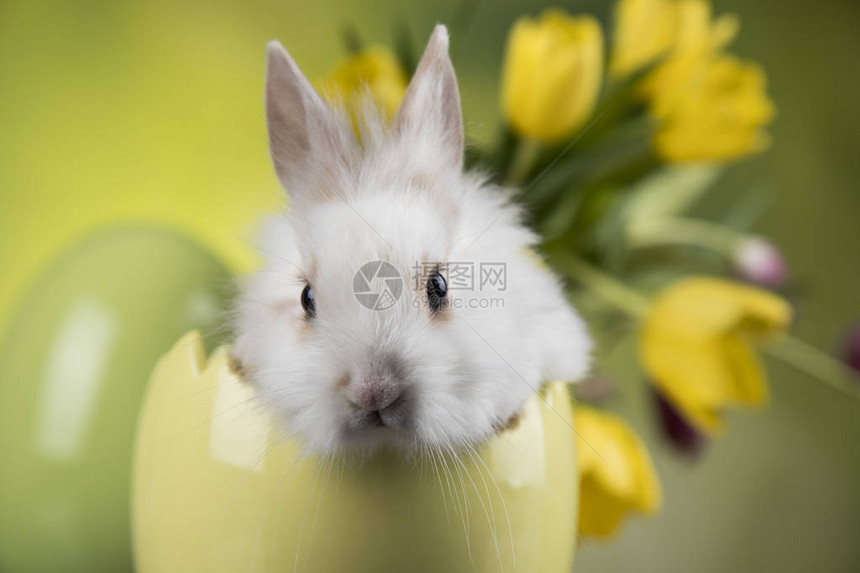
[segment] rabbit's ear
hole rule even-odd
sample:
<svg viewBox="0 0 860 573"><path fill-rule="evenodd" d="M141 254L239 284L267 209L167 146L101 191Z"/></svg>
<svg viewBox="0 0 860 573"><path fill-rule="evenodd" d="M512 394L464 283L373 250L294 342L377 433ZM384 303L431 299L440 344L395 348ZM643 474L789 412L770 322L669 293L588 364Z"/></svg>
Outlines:
<svg viewBox="0 0 860 573"><path fill-rule="evenodd" d="M448 52L449 39L446 27L440 24L436 26L406 92L395 121L395 128L398 133L405 136L431 138L444 158L452 162L458 169L462 168L464 149L464 135L459 93L456 76Z"/></svg>
<svg viewBox="0 0 860 573"><path fill-rule="evenodd" d="M280 181L294 199L307 200L330 193L331 180L326 172L348 162L356 146L352 131L324 102L298 67L293 59L278 41L267 43L267 61L265 95L266 118L270 151L275 170Z"/></svg>

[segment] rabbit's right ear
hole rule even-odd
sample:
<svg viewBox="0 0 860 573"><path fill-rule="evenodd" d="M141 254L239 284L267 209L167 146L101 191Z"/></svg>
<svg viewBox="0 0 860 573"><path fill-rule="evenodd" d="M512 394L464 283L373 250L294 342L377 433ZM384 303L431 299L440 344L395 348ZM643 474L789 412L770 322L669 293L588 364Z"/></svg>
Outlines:
<svg viewBox="0 0 860 573"><path fill-rule="evenodd" d="M354 154L357 145L352 131L324 102L298 67L293 59L278 41L272 41L267 44L267 56L265 98L266 117L270 151L275 170L280 181L294 200L312 200L336 193L332 188L334 181L332 170L346 166Z"/></svg>

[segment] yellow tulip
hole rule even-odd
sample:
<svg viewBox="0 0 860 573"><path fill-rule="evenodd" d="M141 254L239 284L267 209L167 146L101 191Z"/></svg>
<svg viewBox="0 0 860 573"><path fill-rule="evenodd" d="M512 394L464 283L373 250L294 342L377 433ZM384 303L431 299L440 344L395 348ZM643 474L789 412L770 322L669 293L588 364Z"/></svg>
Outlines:
<svg viewBox="0 0 860 573"><path fill-rule="evenodd" d="M578 450L578 464L580 484L579 532L583 535L608 536L614 534L625 514L636 511L650 516L660 509L662 496L659 481L647 450L633 429L623 420L615 415L579 405L574 410L575 428L582 441Z"/></svg>
<svg viewBox="0 0 860 573"><path fill-rule="evenodd" d="M536 19L523 17L516 22L509 35L502 79L502 106L505 117L515 131L526 138L549 143L556 142L570 135L585 122L592 113L602 85L603 65L603 41L602 30L598 21L590 16L573 17L558 9L547 9Z"/></svg>
<svg viewBox="0 0 860 573"><path fill-rule="evenodd" d="M737 18L731 14L725 14L712 21L712 8L706 0L622 0L616 5L613 50L610 72L615 76L622 77L638 71L662 57L683 55L715 49L726 45L736 34L739 27Z"/></svg>
<svg viewBox="0 0 860 573"><path fill-rule="evenodd" d="M730 406L761 406L768 401L768 391L762 369L750 344L784 333L791 319L791 308L782 298L766 291L721 279L697 277L682 280L670 286L656 298L643 324L639 343L641 360L653 382L665 396L696 428L709 435L717 434L723 429L722 410Z"/></svg>
<svg viewBox="0 0 860 573"><path fill-rule="evenodd" d="M702 50L715 50L725 47L735 38L740 28L739 18L734 13L722 14L714 19L711 4L705 0L676 0L675 5L675 38L674 51L679 54Z"/></svg>
<svg viewBox="0 0 860 573"><path fill-rule="evenodd" d="M325 79L320 84L321 91L330 102L344 105L351 115L354 121L367 94L390 120L396 113L405 92L408 80L406 73L396 56L385 48L379 47L371 47L349 57Z"/></svg>
<svg viewBox="0 0 860 573"><path fill-rule="evenodd" d="M705 0L623 0L617 5L615 43L611 71L620 77L638 70L661 57L666 59L642 81L640 92L646 99L650 113L660 122L654 144L659 155L669 162L722 161L761 151L768 146L769 140L762 128L772 120L776 109L766 93L765 75L759 66L722 54L721 50L736 36L740 24L734 15L726 14L714 19L710 3Z"/></svg>
<svg viewBox="0 0 860 573"><path fill-rule="evenodd" d="M676 162L726 160L764 150L769 146L769 138L763 127L772 121L776 107L767 95L765 74L760 66L725 55L709 60L689 74L683 86L675 93L668 91L656 94L651 105L652 113L661 120L654 142L658 153L666 160Z"/></svg>
<svg viewBox="0 0 860 573"><path fill-rule="evenodd" d="M613 39L612 56L609 68L611 74L615 76L624 76L637 71L667 53L673 44L675 33L674 3L666 0L622 0L615 6L615 27Z"/></svg>

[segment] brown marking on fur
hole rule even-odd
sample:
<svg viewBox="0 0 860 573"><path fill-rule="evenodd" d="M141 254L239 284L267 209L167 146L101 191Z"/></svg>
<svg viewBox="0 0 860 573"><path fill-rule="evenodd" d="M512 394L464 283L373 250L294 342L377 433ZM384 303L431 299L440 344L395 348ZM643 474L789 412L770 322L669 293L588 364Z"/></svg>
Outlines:
<svg viewBox="0 0 860 573"><path fill-rule="evenodd" d="M348 387L351 381L351 376L349 372L346 372L339 378L336 384L336 388L342 388L344 389Z"/></svg>
<svg viewBox="0 0 860 573"><path fill-rule="evenodd" d="M241 361L240 359L231 353L228 359L228 367L230 370L230 372L237 376L242 382L247 382L249 371Z"/></svg>
<svg viewBox="0 0 860 573"><path fill-rule="evenodd" d="M316 182L313 195L313 204L338 203L346 202L345 194L336 187L336 183L328 183L331 178L319 173L318 177L322 180Z"/></svg>
<svg viewBox="0 0 860 573"><path fill-rule="evenodd" d="M515 430L519 426L521 419L521 413L516 413L504 423L500 422L494 425L494 430L496 434L500 434L507 431Z"/></svg>
<svg viewBox="0 0 860 573"><path fill-rule="evenodd" d="M313 326L314 319L307 316L303 314L300 320L300 323L297 330L299 337L303 340L307 339L310 335L313 330L314 324Z"/></svg>
<svg viewBox="0 0 860 573"><path fill-rule="evenodd" d="M431 319L433 323L443 324L448 322L452 318L453 314L450 303L445 303L438 311L434 312L430 311Z"/></svg>

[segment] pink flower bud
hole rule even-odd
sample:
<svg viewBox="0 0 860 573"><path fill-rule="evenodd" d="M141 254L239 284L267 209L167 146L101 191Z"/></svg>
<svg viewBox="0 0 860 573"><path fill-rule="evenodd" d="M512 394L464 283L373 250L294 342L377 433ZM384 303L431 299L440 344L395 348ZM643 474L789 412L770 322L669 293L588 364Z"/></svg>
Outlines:
<svg viewBox="0 0 860 573"><path fill-rule="evenodd" d="M779 288L785 285L788 275L787 266L780 250L767 240L761 237L752 236L741 240L733 252L732 259L737 274L745 281L768 288Z"/></svg>

